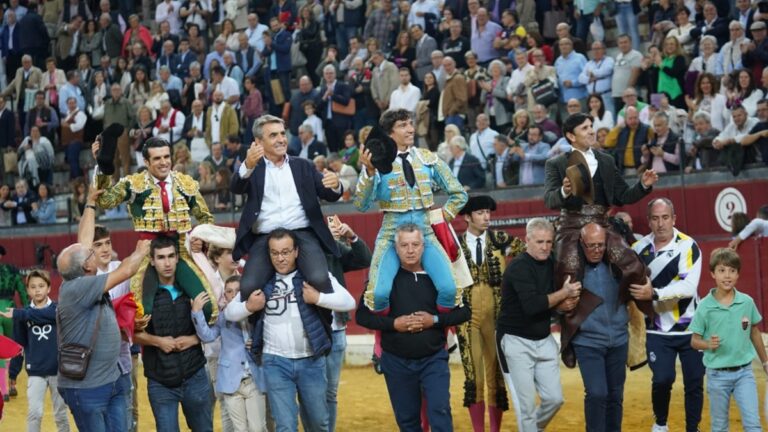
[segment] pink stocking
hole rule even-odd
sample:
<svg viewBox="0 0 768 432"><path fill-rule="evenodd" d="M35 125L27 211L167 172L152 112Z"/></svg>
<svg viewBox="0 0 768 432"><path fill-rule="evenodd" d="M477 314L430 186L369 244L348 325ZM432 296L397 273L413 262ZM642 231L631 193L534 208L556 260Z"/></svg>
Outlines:
<svg viewBox="0 0 768 432"><path fill-rule="evenodd" d="M474 432L484 432L485 408L485 404L483 401L470 405L469 408L470 417L473 429Z"/></svg>
<svg viewBox="0 0 768 432"><path fill-rule="evenodd" d="M490 420L490 432L498 432L501 430L500 428L503 412L502 410L495 406L490 406L489 404L488 409Z"/></svg>
<svg viewBox="0 0 768 432"><path fill-rule="evenodd" d="M7 395L8 393L7 381L8 377L8 370L9 360L0 360L0 395Z"/></svg>

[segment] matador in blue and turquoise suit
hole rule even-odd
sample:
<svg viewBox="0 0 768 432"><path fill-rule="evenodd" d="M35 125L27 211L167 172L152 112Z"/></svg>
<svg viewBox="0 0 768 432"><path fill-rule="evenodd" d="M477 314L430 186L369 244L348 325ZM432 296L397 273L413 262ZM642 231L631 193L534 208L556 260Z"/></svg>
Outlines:
<svg viewBox="0 0 768 432"><path fill-rule="evenodd" d="M422 264L437 289L437 306L441 309L451 309L461 302L461 290L457 289L450 260L442 245L438 241L431 227L429 212L435 204L434 190L441 189L449 195L443 209L443 215L446 221L452 220L464 206L468 198L462 186L445 163L429 150L413 147L414 129L410 112L401 109L384 112L380 120L380 131L393 140L398 153L391 165L391 172L384 174L377 164L365 166L358 181L353 205L360 211L367 211L375 201L384 214L381 228L377 236L364 299L365 304L372 312L386 312L389 307L389 298L394 278L401 266L395 250L395 235L398 227L408 222L421 227L425 240Z"/></svg>

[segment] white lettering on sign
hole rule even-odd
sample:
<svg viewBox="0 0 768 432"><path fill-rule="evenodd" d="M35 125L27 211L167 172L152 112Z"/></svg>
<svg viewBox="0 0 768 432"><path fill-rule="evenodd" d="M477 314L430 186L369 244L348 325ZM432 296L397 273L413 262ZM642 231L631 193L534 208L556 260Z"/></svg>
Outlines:
<svg viewBox="0 0 768 432"><path fill-rule="evenodd" d="M731 232L732 218L733 214L737 212L747 213L747 207L745 198L738 189L732 187L728 187L719 192L715 202L715 212L716 220L723 230L729 233Z"/></svg>

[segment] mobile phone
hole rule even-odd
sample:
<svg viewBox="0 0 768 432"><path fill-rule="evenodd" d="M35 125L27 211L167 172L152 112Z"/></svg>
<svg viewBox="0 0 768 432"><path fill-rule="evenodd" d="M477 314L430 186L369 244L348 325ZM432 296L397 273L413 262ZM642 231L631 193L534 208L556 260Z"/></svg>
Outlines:
<svg viewBox="0 0 768 432"><path fill-rule="evenodd" d="M327 223L331 225L334 224L334 217L332 216L328 216L327 219Z"/></svg>

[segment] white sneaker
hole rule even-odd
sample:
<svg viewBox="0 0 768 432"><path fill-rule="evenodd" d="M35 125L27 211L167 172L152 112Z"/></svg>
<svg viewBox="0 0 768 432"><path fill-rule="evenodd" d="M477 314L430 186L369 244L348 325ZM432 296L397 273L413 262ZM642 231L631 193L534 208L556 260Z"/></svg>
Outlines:
<svg viewBox="0 0 768 432"><path fill-rule="evenodd" d="M667 425L664 425L662 426L655 423L654 422L651 432L667 432L670 430L669 429Z"/></svg>

